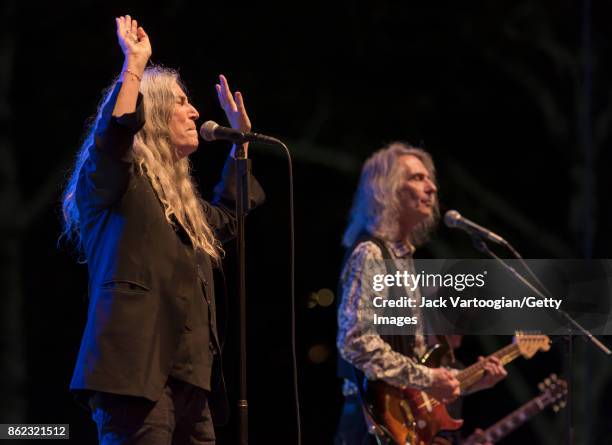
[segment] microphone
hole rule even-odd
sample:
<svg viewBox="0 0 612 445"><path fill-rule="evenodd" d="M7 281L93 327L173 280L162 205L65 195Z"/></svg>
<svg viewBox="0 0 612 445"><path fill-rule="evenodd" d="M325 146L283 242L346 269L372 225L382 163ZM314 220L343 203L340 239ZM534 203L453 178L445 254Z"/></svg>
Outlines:
<svg viewBox="0 0 612 445"><path fill-rule="evenodd" d="M271 145L282 144L278 139L268 136L251 132L243 132L230 128L221 126L213 121L207 121L200 127L200 135L205 141L227 140L237 144L242 144L246 142L257 142Z"/></svg>
<svg viewBox="0 0 612 445"><path fill-rule="evenodd" d="M502 245L507 246L508 244L503 238L491 231L461 216L461 214L455 210L450 210L445 213L444 220L447 227L452 228L457 228L466 232L472 236L475 236L487 239L491 241Z"/></svg>

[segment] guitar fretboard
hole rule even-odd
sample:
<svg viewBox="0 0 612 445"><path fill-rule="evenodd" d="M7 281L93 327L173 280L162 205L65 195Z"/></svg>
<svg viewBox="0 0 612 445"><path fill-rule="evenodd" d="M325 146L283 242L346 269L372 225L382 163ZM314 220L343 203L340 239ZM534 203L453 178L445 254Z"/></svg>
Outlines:
<svg viewBox="0 0 612 445"><path fill-rule="evenodd" d="M484 374L484 361L480 361L466 368L458 373L456 377L460 384L461 391L463 392L468 389L481 379ZM500 360L504 365L512 361L521 355L520 351L517 344L513 343L497 351L488 357L494 356L500 359Z"/></svg>

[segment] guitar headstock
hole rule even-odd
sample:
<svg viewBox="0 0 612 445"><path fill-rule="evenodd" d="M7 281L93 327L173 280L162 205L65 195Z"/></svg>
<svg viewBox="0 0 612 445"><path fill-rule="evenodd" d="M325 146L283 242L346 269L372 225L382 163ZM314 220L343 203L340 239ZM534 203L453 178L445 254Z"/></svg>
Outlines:
<svg viewBox="0 0 612 445"><path fill-rule="evenodd" d="M566 403L565 399L568 392L567 382L563 379L559 379L556 374L552 374L537 385L541 392L542 391L546 399L546 404L553 404L553 411L556 412L565 407Z"/></svg>
<svg viewBox="0 0 612 445"><path fill-rule="evenodd" d="M519 351L524 358L529 359L535 355L539 351L548 351L550 348L550 341L549 337L545 335L529 334L517 332L514 337L514 343L517 344Z"/></svg>

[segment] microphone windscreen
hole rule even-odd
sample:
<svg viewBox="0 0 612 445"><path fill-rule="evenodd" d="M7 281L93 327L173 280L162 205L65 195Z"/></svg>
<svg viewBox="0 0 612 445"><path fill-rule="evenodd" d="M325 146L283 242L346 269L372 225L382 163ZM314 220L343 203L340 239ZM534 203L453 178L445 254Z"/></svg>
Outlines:
<svg viewBox="0 0 612 445"><path fill-rule="evenodd" d="M444 220L446 226L452 228L456 227L458 222L461 218L461 217L460 213L455 210L450 210L445 213Z"/></svg>
<svg viewBox="0 0 612 445"><path fill-rule="evenodd" d="M202 125L200 129L200 134L203 139L207 141L212 141L216 140L214 133L215 129L219 126L216 122L212 121L208 120L210 121L207 121L203 124Z"/></svg>

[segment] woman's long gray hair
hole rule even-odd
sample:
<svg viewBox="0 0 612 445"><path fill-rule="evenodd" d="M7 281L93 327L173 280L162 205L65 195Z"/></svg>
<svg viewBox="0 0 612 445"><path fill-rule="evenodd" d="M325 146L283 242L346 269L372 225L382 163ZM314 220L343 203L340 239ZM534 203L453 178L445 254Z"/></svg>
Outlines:
<svg viewBox="0 0 612 445"><path fill-rule="evenodd" d="M402 172L401 165L397 160L402 156L409 155L414 156L422 162L426 168L432 181L436 184L436 173L432 158L427 152L404 142L397 141L389 144L375 152L364 164L351 210L347 227L343 236L343 246L348 247L353 245L361 235L366 233L390 241L409 241L412 245L417 246L425 242L439 219L439 209L437 195L434 199L434 211L431 217L419 224L410 234L408 240L400 240L400 220L402 205L399 198L399 190L402 180Z"/></svg>
<svg viewBox="0 0 612 445"><path fill-rule="evenodd" d="M190 164L187 157L177 160L178 156L170 141L169 124L176 98L172 87L177 83L182 87L178 72L159 66L151 66L144 71L140 88L142 94L146 119L144 127L135 135L133 147L133 157L138 174L146 175L160 200L167 220L171 225L180 224L188 235L194 248L205 252L215 259L219 259L222 253L221 247L206 219L199 194L190 174ZM63 195L64 236L76 242L81 252L79 227L80 219L79 213L75 200L75 193L81 168L89 156L89 148L94 142L93 134L101 115L101 110L107 101L113 89L114 83L105 93L95 120L92 124L77 157L76 163Z"/></svg>

